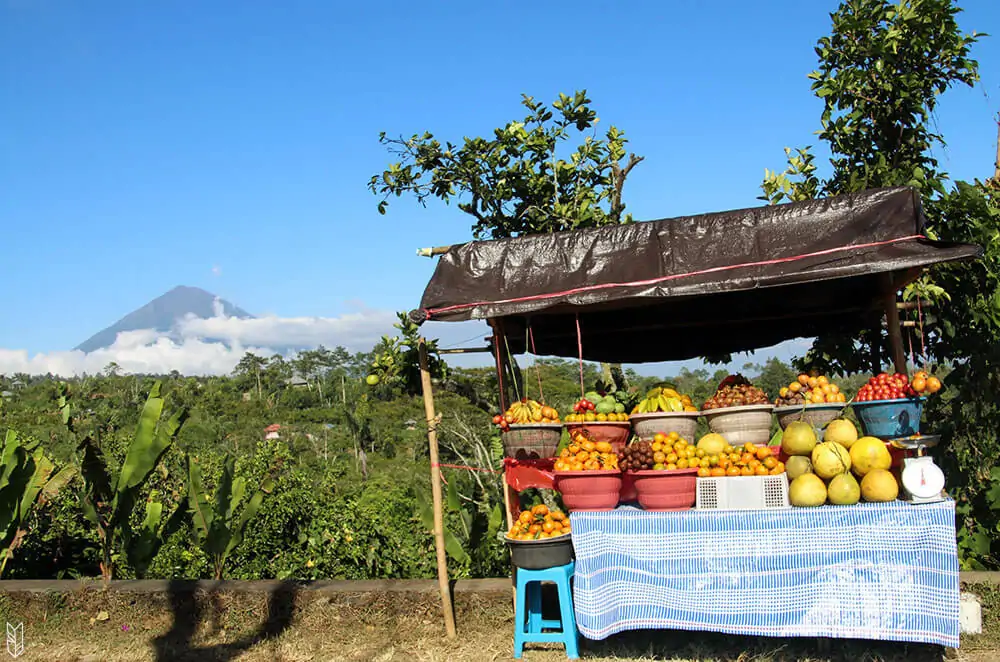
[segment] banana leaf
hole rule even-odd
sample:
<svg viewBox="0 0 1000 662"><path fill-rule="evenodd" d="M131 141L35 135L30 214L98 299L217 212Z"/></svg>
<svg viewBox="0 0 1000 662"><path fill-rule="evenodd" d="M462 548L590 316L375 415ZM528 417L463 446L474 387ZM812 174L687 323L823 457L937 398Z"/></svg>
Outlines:
<svg viewBox="0 0 1000 662"><path fill-rule="evenodd" d="M188 468L188 478L189 498L188 503L196 533L201 539L207 539L212 529L215 514L208 500L203 487L200 469L188 456L187 460Z"/></svg>
<svg viewBox="0 0 1000 662"><path fill-rule="evenodd" d="M469 556L458 539L447 527L443 527L443 532L446 552L454 561L461 563L466 563L470 561ZM422 522L429 532L433 532L434 528L434 520L431 503L426 500L418 500L419 515Z"/></svg>
<svg viewBox="0 0 1000 662"><path fill-rule="evenodd" d="M242 543L246 529L251 519L256 516L262 504L265 494L270 492L273 488L270 477L264 481L261 488L252 496L243 509L237 527L232 532L225 550L226 557L234 549Z"/></svg>
<svg viewBox="0 0 1000 662"><path fill-rule="evenodd" d="M102 453L90 437L86 437L79 445L78 450L82 450L83 454L80 470L85 482L85 488L81 502L85 516L96 525L101 526L100 518L97 509L97 504L111 502L111 478Z"/></svg>

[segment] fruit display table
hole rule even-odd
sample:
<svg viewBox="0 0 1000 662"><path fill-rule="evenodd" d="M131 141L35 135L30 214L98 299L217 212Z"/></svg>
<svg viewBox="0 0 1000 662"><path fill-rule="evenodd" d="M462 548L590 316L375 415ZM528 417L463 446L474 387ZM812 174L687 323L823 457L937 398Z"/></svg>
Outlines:
<svg viewBox="0 0 1000 662"><path fill-rule="evenodd" d="M585 637L599 640L628 629L678 629L780 637L811 636L918 642L955 647L959 646L959 582L954 501L914 505L900 502L776 510L648 512L626 506L610 512L574 512L572 516L576 561L574 598L578 628Z"/></svg>

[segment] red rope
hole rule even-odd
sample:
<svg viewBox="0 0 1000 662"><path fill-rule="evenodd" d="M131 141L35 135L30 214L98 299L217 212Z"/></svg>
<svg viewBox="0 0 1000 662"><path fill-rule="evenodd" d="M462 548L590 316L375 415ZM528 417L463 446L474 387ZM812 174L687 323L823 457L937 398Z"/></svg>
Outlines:
<svg viewBox="0 0 1000 662"><path fill-rule="evenodd" d="M429 318L441 313L483 306L526 302L547 299L593 291L626 287L635 287L656 284L683 278L752 267L786 263L843 252L892 244L927 237L919 234L895 239L840 247L789 257L730 265L679 274L668 275L645 280L620 283L608 283L585 286L564 291L540 294L493 301L481 301L423 310Z"/></svg>
<svg viewBox="0 0 1000 662"><path fill-rule="evenodd" d="M576 327L578 344L579 364L579 369L581 392L581 399L585 396L585 392L583 370L582 339L581 328L579 318L579 313L576 316Z"/></svg>

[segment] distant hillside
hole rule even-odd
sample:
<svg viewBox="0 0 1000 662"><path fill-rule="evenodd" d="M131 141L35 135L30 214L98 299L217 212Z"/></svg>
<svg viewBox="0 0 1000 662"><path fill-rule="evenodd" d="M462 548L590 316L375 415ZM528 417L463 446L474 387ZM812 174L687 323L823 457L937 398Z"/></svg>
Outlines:
<svg viewBox="0 0 1000 662"><path fill-rule="evenodd" d="M74 349L90 352L111 346L120 332L148 329L154 329L161 332L169 332L175 325L176 321L190 314L200 318L212 318L215 314L214 308L217 297L211 293L196 287L178 286L127 315L114 324L100 331L79 345ZM253 318L254 316L229 302L219 299L226 316L241 318Z"/></svg>

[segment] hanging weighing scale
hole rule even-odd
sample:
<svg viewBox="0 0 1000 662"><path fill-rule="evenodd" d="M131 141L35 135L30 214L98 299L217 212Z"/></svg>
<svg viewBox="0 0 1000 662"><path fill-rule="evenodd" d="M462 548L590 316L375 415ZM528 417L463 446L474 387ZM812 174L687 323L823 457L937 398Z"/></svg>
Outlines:
<svg viewBox="0 0 1000 662"><path fill-rule="evenodd" d="M925 454L925 450L938 445L941 435L918 435L891 439L890 442L895 448L916 451L917 456L904 458L900 480L903 490L902 499L913 504L928 503L943 501L946 497L944 490L945 478L943 471L934 462L933 458Z"/></svg>

